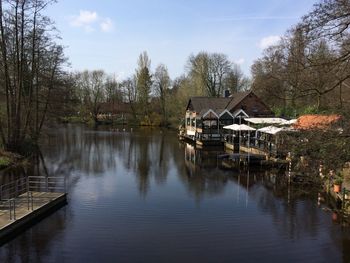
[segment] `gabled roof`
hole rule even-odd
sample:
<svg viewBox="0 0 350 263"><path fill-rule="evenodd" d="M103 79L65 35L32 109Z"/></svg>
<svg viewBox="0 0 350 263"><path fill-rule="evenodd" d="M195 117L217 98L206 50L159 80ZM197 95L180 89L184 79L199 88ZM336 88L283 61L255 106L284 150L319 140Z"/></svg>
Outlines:
<svg viewBox="0 0 350 263"><path fill-rule="evenodd" d="M247 119L249 117L247 113L242 109L238 109L240 110L236 110L233 114L234 117L236 117L240 115L241 114L245 116Z"/></svg>
<svg viewBox="0 0 350 263"><path fill-rule="evenodd" d="M232 114L228 109L224 109L219 115L220 119L223 115L227 114L231 116L230 117L234 118L234 114L233 116Z"/></svg>
<svg viewBox="0 0 350 263"><path fill-rule="evenodd" d="M188 110L191 105L192 109L191 110L196 112L200 114L204 114L205 113L210 109L217 113L219 115L225 108L225 107L231 99L232 98L218 97L191 97L188 103L186 110Z"/></svg>
<svg viewBox="0 0 350 263"><path fill-rule="evenodd" d="M247 96L251 93L253 92L251 91L247 91L245 92L239 92L232 94L232 97L230 97L230 100L226 106L227 109L230 110L234 108L238 104Z"/></svg>
<svg viewBox="0 0 350 263"><path fill-rule="evenodd" d="M305 129L303 130L310 129L325 129L330 128L331 125L337 122L341 119L341 115L332 114L334 115L304 115L299 117L293 127L297 129Z"/></svg>
<svg viewBox="0 0 350 263"><path fill-rule="evenodd" d="M199 114L196 116L200 117L210 109L214 111L219 116L225 109L229 111L234 115L233 111L237 112L235 111L242 109L242 104L244 99L250 96L258 100L258 106L257 111L260 111L262 116L270 115L274 116L271 110L251 91L247 91L245 92L239 92L235 93L230 97L191 97L188 102L186 110L197 112ZM254 108L250 109L248 104L248 109L244 108L244 112L247 117L256 115Z"/></svg>
<svg viewBox="0 0 350 263"><path fill-rule="evenodd" d="M210 120L214 115L216 118L219 118L219 115L214 111L210 109L208 111L203 114L200 115L204 118L207 116L209 116Z"/></svg>

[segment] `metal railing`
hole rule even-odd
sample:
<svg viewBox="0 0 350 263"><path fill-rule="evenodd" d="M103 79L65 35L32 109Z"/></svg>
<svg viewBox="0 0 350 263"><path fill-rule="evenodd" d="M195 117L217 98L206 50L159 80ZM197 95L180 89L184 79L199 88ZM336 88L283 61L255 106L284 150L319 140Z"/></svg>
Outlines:
<svg viewBox="0 0 350 263"><path fill-rule="evenodd" d="M33 197L33 192L47 192L66 193L66 177L59 177L31 176L27 176L29 177L22 178L0 186L0 210L8 210L9 212L10 220L16 220L16 208L20 203L26 202L28 210L34 210L34 199L38 199L41 197ZM25 193L27 194L26 198L23 198Z"/></svg>

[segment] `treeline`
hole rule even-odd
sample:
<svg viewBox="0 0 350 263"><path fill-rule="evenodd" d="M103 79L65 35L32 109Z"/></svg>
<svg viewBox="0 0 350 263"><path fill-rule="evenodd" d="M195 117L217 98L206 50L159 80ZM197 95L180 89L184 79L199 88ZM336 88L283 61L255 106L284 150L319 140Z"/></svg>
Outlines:
<svg viewBox="0 0 350 263"><path fill-rule="evenodd" d="M350 95L350 65L350 37L349 33L350 17L350 2L346 0L325 0L313 6L313 10L303 17L299 23L291 28L287 32L281 39L278 44L265 49L263 57L255 61L252 67L252 89L279 114L293 116L299 113L340 112L345 112L349 109Z"/></svg>
<svg viewBox="0 0 350 263"><path fill-rule="evenodd" d="M67 61L64 55L63 48L58 42L59 36L51 20L42 13L54 0L0 0L0 136L2 147L12 151L22 151L27 142L36 142L40 136L47 120L55 120L63 116L77 116L82 119L97 121L100 114L114 111L116 105L121 105L123 110L128 113L128 118L137 124L146 125L178 125L183 117L184 109L190 96L223 96L225 89L233 93L244 90L252 89L279 115L287 115L293 117L298 114L309 112L342 112L345 116L350 110L350 39L349 35L350 15L350 4L348 0L325 0L315 5L312 11L303 17L300 22L289 30L277 45L270 47L264 51L264 55L253 64L251 80L244 76L238 65L229 60L226 54L202 52L190 55L185 66L184 74L174 79L170 78L166 65L161 64L152 69L151 60L145 51L139 56L135 73L123 80L99 70L68 73L63 70Z"/></svg>
<svg viewBox="0 0 350 263"><path fill-rule="evenodd" d="M297 161L300 156L306 159L307 166L315 171L320 164L324 164L325 174L330 170L336 170L340 177L345 175L342 173L344 164L350 160L350 46L350 0L324 0L314 5L313 9L300 20L298 24L289 29L277 44L264 50L263 56L255 61L252 67L252 89L279 115L293 117L306 113L336 113L342 116L341 120L338 124L338 129L327 129L303 131L291 137L289 141L285 140L284 145L292 154Z"/></svg>
<svg viewBox="0 0 350 263"><path fill-rule="evenodd" d="M186 65L186 72L182 76L172 80L169 75L167 67L163 64L159 64L152 72L151 65L151 61L146 51L139 56L135 73L124 80L119 80L114 76L110 76L101 70L78 72L74 73L72 77L76 97L74 101L77 103L77 112L81 117L90 118L98 123L98 116L102 113L112 113L118 105L126 104L129 111L129 116L136 124L147 125L158 125L167 126L171 124L178 125L183 116L183 111L190 96L211 96L216 97L223 96L226 89L232 92L243 90L249 88L249 81L243 74L238 65L231 62L225 54L201 52L190 56Z"/></svg>

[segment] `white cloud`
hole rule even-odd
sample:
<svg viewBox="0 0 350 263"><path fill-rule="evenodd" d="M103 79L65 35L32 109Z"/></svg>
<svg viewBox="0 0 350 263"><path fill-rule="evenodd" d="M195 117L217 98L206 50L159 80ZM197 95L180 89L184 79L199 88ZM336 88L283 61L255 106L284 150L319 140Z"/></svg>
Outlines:
<svg viewBox="0 0 350 263"><path fill-rule="evenodd" d="M106 17L100 17L97 13L96 11L79 10L79 15L75 16L71 16L70 25L74 27L83 28L87 33L94 32L99 23L99 25L102 32L108 32L112 31L113 27L114 27L113 22L110 18Z"/></svg>
<svg viewBox="0 0 350 263"><path fill-rule="evenodd" d="M281 39L281 37L276 35L270 35L272 36L268 36L261 39L259 43L259 47L262 49L264 49L272 45L274 45L278 43Z"/></svg>
<svg viewBox="0 0 350 263"><path fill-rule="evenodd" d="M234 61L234 63L238 64L236 65L241 65L245 63L245 59L244 58L240 58Z"/></svg>
<svg viewBox="0 0 350 263"><path fill-rule="evenodd" d="M96 12L88 11L84 10L80 10L79 15L77 16L72 16L71 22L70 24L75 27L84 27L93 23L98 20L98 16Z"/></svg>
<svg viewBox="0 0 350 263"><path fill-rule="evenodd" d="M100 27L103 32L109 32L113 30L114 26L112 20L110 18L106 18L100 23Z"/></svg>

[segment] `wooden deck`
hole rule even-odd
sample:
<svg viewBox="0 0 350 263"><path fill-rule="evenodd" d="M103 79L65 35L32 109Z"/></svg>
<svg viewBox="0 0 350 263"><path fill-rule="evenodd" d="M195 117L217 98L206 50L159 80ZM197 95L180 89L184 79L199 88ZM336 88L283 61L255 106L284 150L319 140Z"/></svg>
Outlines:
<svg viewBox="0 0 350 263"><path fill-rule="evenodd" d="M38 222L46 215L50 212L58 208L67 203L66 197L66 193L48 192L27 192L20 195L14 199L5 201L1 201L0 206L0 244L5 243L10 237L15 235L26 227L34 223Z"/></svg>

